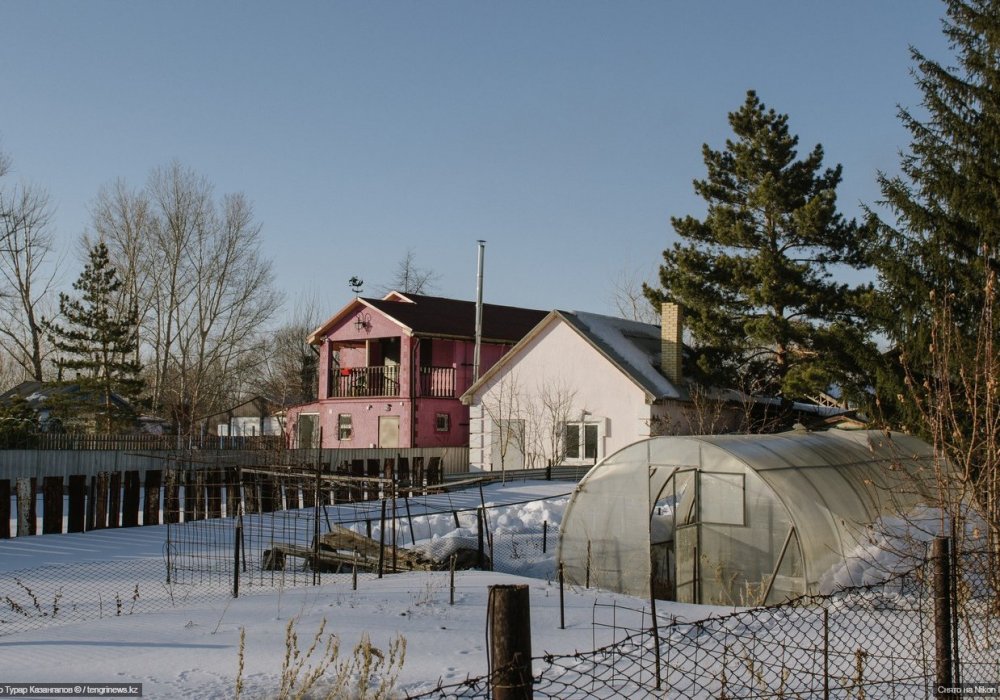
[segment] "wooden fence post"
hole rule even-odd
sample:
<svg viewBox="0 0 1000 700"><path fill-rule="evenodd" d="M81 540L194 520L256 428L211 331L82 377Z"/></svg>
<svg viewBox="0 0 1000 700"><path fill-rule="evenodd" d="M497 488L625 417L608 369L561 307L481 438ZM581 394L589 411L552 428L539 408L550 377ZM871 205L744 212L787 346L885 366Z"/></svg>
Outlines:
<svg viewBox="0 0 1000 700"><path fill-rule="evenodd" d="M116 470L110 474L108 486L108 503L107 508L108 516L107 525L111 528L115 528L119 527L120 519L122 491L122 476L121 472Z"/></svg>
<svg viewBox="0 0 1000 700"><path fill-rule="evenodd" d="M274 478L267 474L260 474L258 482L260 510L261 513L269 513L275 510L274 502L275 484Z"/></svg>
<svg viewBox="0 0 1000 700"><path fill-rule="evenodd" d="M139 525L140 494L141 490L140 479L140 473L136 470L129 470L124 473L124 490L123 494L121 523L122 527L135 527Z"/></svg>
<svg viewBox="0 0 1000 700"><path fill-rule="evenodd" d="M202 520L207 517L206 510L206 482L207 470L199 468L191 471L194 493L194 520Z"/></svg>
<svg viewBox="0 0 1000 700"><path fill-rule="evenodd" d="M94 496L94 517L92 529L102 529L107 527L108 520L107 507L107 500L109 492L108 482L109 478L109 472L101 472L94 476L92 481Z"/></svg>
<svg viewBox="0 0 1000 700"><path fill-rule="evenodd" d="M236 517L240 510L239 508L241 501L241 486L240 471L238 467L225 467L226 493L226 517Z"/></svg>
<svg viewBox="0 0 1000 700"><path fill-rule="evenodd" d="M160 524L160 494L162 482L162 470L147 470L144 476L144 480L143 525L156 525Z"/></svg>
<svg viewBox="0 0 1000 700"><path fill-rule="evenodd" d="M83 532L86 527L87 481L86 475L69 475L69 484L68 488L69 498L67 532Z"/></svg>
<svg viewBox="0 0 1000 700"><path fill-rule="evenodd" d="M10 529L10 510L11 496L10 479L0 479L0 539L5 539L10 538L11 534Z"/></svg>
<svg viewBox="0 0 1000 700"><path fill-rule="evenodd" d="M176 468L169 468L164 477L164 496L163 500L164 522L167 524L174 524L180 522L179 513L179 493L178 476L183 473Z"/></svg>
<svg viewBox="0 0 1000 700"><path fill-rule="evenodd" d="M95 474L89 479L89 484L86 501L85 531L90 531L95 529L96 487L97 478Z"/></svg>
<svg viewBox="0 0 1000 700"><path fill-rule="evenodd" d="M206 482L206 514L207 518L214 519L220 518L222 514L222 477L223 473L219 468L214 468L205 471Z"/></svg>
<svg viewBox="0 0 1000 700"><path fill-rule="evenodd" d="M952 621L951 602L950 543L949 538L938 536L933 540L931 553L933 564L936 664L936 688L951 688L953 681L952 670L953 666L951 625ZM938 693L938 697L947 697L949 693Z"/></svg>
<svg viewBox="0 0 1000 700"><path fill-rule="evenodd" d="M530 700L533 695L533 680L531 670L531 639L529 586L524 584L512 585L495 585L490 587L488 608L491 649L491 686L494 700Z"/></svg>
<svg viewBox="0 0 1000 700"><path fill-rule="evenodd" d="M63 489L63 480L61 476L49 476L43 478L43 534L58 534L62 533L63 505L64 496Z"/></svg>
<svg viewBox="0 0 1000 700"><path fill-rule="evenodd" d="M197 519L196 505L195 501L197 488L196 488L193 469L188 468L178 471L178 481L183 487L183 518L184 522L191 522Z"/></svg>
<svg viewBox="0 0 1000 700"><path fill-rule="evenodd" d="M17 511L17 524L16 533L17 537L37 534L37 517L32 480L28 478L17 478L16 483Z"/></svg>

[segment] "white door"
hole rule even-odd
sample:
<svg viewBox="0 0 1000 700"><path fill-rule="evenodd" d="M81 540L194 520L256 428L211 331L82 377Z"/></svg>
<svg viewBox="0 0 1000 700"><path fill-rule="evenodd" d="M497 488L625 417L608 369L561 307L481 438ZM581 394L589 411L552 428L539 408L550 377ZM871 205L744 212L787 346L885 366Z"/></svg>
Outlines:
<svg viewBox="0 0 1000 700"><path fill-rule="evenodd" d="M399 448L399 416L379 416L378 447L383 448Z"/></svg>

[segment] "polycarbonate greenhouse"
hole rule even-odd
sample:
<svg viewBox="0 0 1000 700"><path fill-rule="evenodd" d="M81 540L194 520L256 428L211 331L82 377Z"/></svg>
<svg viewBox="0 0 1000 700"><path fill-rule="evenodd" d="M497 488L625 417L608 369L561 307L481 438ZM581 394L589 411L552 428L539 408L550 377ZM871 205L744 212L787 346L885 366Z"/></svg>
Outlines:
<svg viewBox="0 0 1000 700"><path fill-rule="evenodd" d="M563 517L559 556L567 582L648 597L652 589L656 598L685 602L736 605L770 604L801 594L818 592L819 579L857 545L867 526L884 516L935 503L939 473L930 446L915 437L881 432L836 429L820 432L794 431L771 435L657 437L635 443L601 461L580 482Z"/></svg>

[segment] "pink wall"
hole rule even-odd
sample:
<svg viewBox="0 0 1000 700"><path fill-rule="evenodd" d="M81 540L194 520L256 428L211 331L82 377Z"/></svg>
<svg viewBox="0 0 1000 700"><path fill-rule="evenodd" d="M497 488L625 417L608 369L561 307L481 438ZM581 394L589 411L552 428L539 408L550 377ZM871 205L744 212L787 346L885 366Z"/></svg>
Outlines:
<svg viewBox="0 0 1000 700"><path fill-rule="evenodd" d="M430 352L425 356L427 342L408 336L393 322L378 312L365 307L361 312L368 315L369 328L358 331L355 327L358 309L348 315L329 331L320 349L319 400L312 404L291 408L288 413L287 429L295 441L298 414L315 413L322 429L323 447L367 447L378 444L379 416L399 416L399 447L467 446L469 437L469 410L459 402L459 396L472 385L474 341L437 339L429 340ZM340 367L362 367L382 364L383 360L375 346L383 338L400 338L400 395L395 397L330 397L328 391L334 344L371 342L367 357L365 347L342 347L340 351ZM414 363L418 366L451 367L455 369L455 396L451 398L414 397L416 388L411 380ZM480 373L488 369L511 347L507 345L482 344ZM352 415L352 439L339 441L339 416L342 412ZM438 431L438 413L448 414L449 431Z"/></svg>

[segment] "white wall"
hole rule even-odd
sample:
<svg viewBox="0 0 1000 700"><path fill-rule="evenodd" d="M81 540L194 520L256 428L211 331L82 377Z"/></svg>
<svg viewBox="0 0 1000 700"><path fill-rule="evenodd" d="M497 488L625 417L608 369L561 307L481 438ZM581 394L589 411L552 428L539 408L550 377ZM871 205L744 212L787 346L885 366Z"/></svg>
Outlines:
<svg viewBox="0 0 1000 700"><path fill-rule="evenodd" d="M542 468L552 456L542 393L562 390L574 393L571 413L573 418L595 423L599 426L598 460L650 434L651 407L646 402L644 392L625 376L575 331L562 321L556 319L533 339L476 396L470 410L470 461L475 469L490 470L493 451L492 418L484 407L491 407L494 418L501 405L514 410L510 417L525 419L528 432L545 433L541 448L526 456L526 466ZM515 396L513 403L499 398L504 394ZM500 415L507 417L505 408Z"/></svg>

